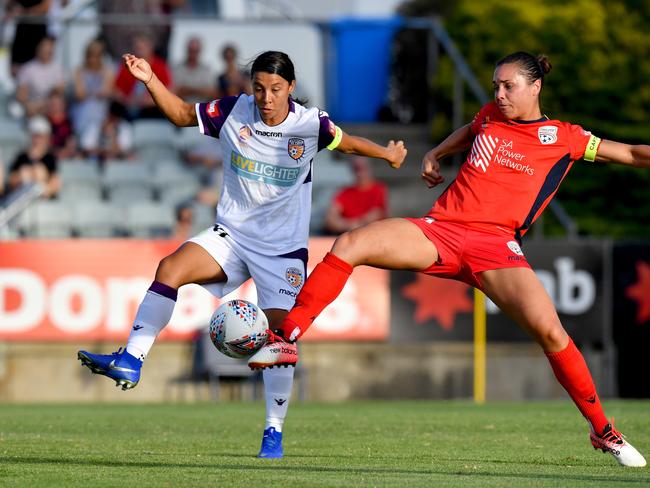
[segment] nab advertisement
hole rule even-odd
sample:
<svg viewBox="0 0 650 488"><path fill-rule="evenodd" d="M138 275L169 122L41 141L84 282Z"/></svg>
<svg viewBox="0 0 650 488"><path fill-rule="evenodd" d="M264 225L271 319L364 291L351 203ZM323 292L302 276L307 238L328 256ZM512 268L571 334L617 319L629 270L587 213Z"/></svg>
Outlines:
<svg viewBox="0 0 650 488"><path fill-rule="evenodd" d="M528 243L523 249L530 264L553 300L563 325L576 342L601 343L607 335L608 325L607 301L605 290L605 257L608 251L605 243L595 241L570 243L545 241L544 243ZM461 282L408 272L396 272L391 275L391 342L403 342L435 340L471 341L473 337L473 288ZM488 341L526 341L530 339L521 329L492 303L488 301L487 312L487 329Z"/></svg>

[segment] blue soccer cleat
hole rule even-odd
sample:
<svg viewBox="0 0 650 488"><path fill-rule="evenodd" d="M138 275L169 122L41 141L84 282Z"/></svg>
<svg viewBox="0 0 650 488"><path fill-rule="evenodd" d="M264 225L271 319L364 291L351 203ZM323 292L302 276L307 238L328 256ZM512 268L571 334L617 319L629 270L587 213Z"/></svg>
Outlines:
<svg viewBox="0 0 650 488"><path fill-rule="evenodd" d="M260 458L283 458L282 437L282 433L277 431L274 427L268 427L264 432L260 451L257 457Z"/></svg>
<svg viewBox="0 0 650 488"><path fill-rule="evenodd" d="M143 362L138 358L130 354L124 349L120 348L117 352L107 355L93 354L82 350L78 352L78 358L84 366L88 367L93 373L106 376L116 381L116 386L121 386L123 390L134 388L138 384L140 377L140 373Z"/></svg>

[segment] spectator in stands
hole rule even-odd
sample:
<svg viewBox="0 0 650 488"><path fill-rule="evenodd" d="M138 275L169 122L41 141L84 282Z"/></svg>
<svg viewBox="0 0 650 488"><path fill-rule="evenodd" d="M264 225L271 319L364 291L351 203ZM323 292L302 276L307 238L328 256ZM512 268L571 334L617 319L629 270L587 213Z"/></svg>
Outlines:
<svg viewBox="0 0 650 488"><path fill-rule="evenodd" d="M118 102L112 101L109 106L108 114L104 121L100 124L96 124L83 133L80 141L80 145L84 155L87 157L93 158L103 162L111 159L129 159L133 157L133 130L131 125L126 118L126 110L124 106Z"/></svg>
<svg viewBox="0 0 650 488"><path fill-rule="evenodd" d="M145 87L131 76L123 63L116 76L114 95L117 101L125 105L131 118L159 118L163 117ZM138 33L133 40L133 51L136 56L147 61L158 78L170 90L172 86L172 78L167 63L154 53L154 45L150 37Z"/></svg>
<svg viewBox="0 0 650 488"><path fill-rule="evenodd" d="M96 3L102 21L101 30L101 38L105 41L108 52L114 58L120 58L124 52L129 52L132 48L131 41L133 36L141 34L146 36L151 40L153 48L164 60L167 56L167 46L171 30L169 24L159 20L167 20L174 10L184 5L187 0L105 0ZM132 19L152 17L156 18L158 22L120 22L119 15Z"/></svg>
<svg viewBox="0 0 650 488"><path fill-rule="evenodd" d="M51 135L51 126L44 116L34 116L28 120L28 129L30 136L30 141L28 149L17 156L10 169L8 185L8 190L12 192L34 183L39 183L43 185L43 196L48 199L56 196L60 189L60 180L57 173L57 160L51 149L50 139Z"/></svg>
<svg viewBox="0 0 650 488"><path fill-rule="evenodd" d="M7 17L18 15L15 30L11 51L11 72L12 76L16 77L22 66L33 59L36 54L38 45L47 35L47 21L46 16L50 8L51 0L10 0L7 6Z"/></svg>
<svg viewBox="0 0 650 488"><path fill-rule="evenodd" d="M51 142L52 150L58 159L70 159L78 156L77 145L77 139L74 132L72 122L68 114L66 101L64 97L60 92L55 90L50 95L47 102L46 115L51 127Z"/></svg>
<svg viewBox="0 0 650 488"><path fill-rule="evenodd" d="M112 93L114 76L111 68L104 63L105 50L103 42L94 39L86 46L83 64L75 70L73 84L74 103L71 108L71 115L75 132L81 139L85 130L101 125L108 113L109 99Z"/></svg>
<svg viewBox="0 0 650 488"><path fill-rule="evenodd" d="M337 235L378 220L386 218L387 214L387 190L386 185L374 179L368 159L364 157L358 156L352 159L350 164L356 180L353 185L342 189L336 194L325 218L325 229L326 233Z"/></svg>
<svg viewBox="0 0 650 488"><path fill-rule="evenodd" d="M194 209L190 203L183 203L177 206L175 214L176 214L176 222L172 238L178 240L185 241L193 235L194 215Z"/></svg>
<svg viewBox="0 0 650 488"><path fill-rule="evenodd" d="M36 58L23 65L18 74L16 98L23 108L27 117L44 114L47 97L55 90L63 92L65 85L64 68L53 60L55 41L52 37L44 37L37 46Z"/></svg>
<svg viewBox="0 0 650 488"><path fill-rule="evenodd" d="M187 0L159 0L161 13L162 15L167 17L167 21L161 25L157 33L156 43L154 44L156 53L165 60L168 60L168 54L169 42L171 37L173 21L169 18L174 14L175 11L180 10L185 6Z"/></svg>
<svg viewBox="0 0 650 488"><path fill-rule="evenodd" d="M237 96L242 93L252 94L249 74L240 69L237 60L237 51L233 45L229 44L222 49L222 58L226 65L226 69L218 76L217 81L218 98L229 96Z"/></svg>
<svg viewBox="0 0 650 488"><path fill-rule="evenodd" d="M174 67L173 76L176 89L176 94L187 102L192 103L198 103L208 99L212 99L215 95L215 91L210 80L213 80L213 74L209 67L201 62L202 43L198 37L193 37L188 40L186 47L186 57L184 61Z"/></svg>

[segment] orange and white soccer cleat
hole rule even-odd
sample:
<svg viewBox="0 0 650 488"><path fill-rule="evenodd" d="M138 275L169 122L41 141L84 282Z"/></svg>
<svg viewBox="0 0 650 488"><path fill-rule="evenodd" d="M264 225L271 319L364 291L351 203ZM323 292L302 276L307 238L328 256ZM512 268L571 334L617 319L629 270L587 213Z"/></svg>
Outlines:
<svg viewBox="0 0 650 488"><path fill-rule="evenodd" d="M627 442L621 433L616 430L612 424L607 424L601 436L597 435L591 427L590 432L590 439L594 449L601 449L604 453L608 452L613 455L617 462L623 466L632 467L642 467L646 466L646 460L632 445Z"/></svg>
<svg viewBox="0 0 650 488"><path fill-rule="evenodd" d="M277 334L272 331L268 330L268 338L267 342L262 348L249 358L248 365L251 369L260 369L271 368L277 366L295 366L298 359L297 347L295 342L288 342L282 336Z"/></svg>

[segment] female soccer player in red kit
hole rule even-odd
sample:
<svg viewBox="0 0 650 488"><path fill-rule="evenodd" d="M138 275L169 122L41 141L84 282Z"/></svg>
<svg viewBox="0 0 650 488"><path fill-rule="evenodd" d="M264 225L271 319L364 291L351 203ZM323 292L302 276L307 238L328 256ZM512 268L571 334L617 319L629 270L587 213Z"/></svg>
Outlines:
<svg viewBox="0 0 650 488"><path fill-rule="evenodd" d="M421 176L430 188L443 182L438 161L452 154L471 149L456 178L424 218L397 218L384 220L350 231L337 239L331 251L313 271L296 299L296 303L273 339L284 346L275 348L278 361L286 358L285 350L295 346L292 342L303 334L322 310L338 296L355 266L366 265L389 269L406 269L462 281L480 289L531 336L542 348L556 376L589 424L591 444L596 448L612 454L621 465L640 467L647 463L642 455L622 437L606 417L584 358L563 328L551 299L532 270L519 246L521 238L553 197L575 160L582 159L593 164L615 163L645 168L650 167L650 146L625 144L600 139L576 125L547 118L540 112L539 98L545 75L552 68L546 57L517 52L497 62L493 80L495 100L482 108L471 123L456 130L423 158Z"/></svg>

